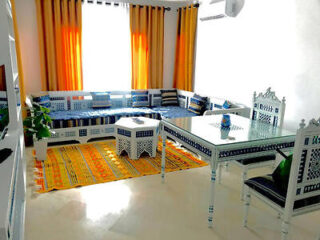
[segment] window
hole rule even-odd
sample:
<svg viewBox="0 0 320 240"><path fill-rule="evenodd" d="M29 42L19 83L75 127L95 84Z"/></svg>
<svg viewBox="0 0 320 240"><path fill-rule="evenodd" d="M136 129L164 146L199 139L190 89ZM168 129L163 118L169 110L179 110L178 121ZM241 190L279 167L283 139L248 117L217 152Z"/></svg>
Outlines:
<svg viewBox="0 0 320 240"><path fill-rule="evenodd" d="M129 5L126 3L121 3L117 6L113 5L106 5L103 1L103 4L84 3L82 10L83 66L83 74L84 90L91 91L120 90L131 90L131 53L130 32L129 9Z"/></svg>

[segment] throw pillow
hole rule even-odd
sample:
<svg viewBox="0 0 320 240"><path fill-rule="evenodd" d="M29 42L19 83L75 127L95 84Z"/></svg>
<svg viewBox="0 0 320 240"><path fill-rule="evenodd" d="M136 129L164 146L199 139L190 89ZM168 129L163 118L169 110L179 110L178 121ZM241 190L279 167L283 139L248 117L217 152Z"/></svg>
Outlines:
<svg viewBox="0 0 320 240"><path fill-rule="evenodd" d="M109 108L111 107L111 103L110 94L109 92L91 92L92 100L92 108Z"/></svg>
<svg viewBox="0 0 320 240"><path fill-rule="evenodd" d="M39 104L40 105L44 107L49 108L51 107L50 97L48 93L39 93L41 94L36 94L32 95L32 101Z"/></svg>
<svg viewBox="0 0 320 240"><path fill-rule="evenodd" d="M149 107L149 96L148 91L133 91L131 92L132 102L132 106L135 107Z"/></svg>
<svg viewBox="0 0 320 240"><path fill-rule="evenodd" d="M161 92L162 101L161 105L164 106L178 106L179 104L178 99L177 90L160 90Z"/></svg>
<svg viewBox="0 0 320 240"><path fill-rule="evenodd" d="M202 115L205 110L207 101L207 97L202 97L196 94L191 98L190 103L188 107L188 111L192 112L198 115Z"/></svg>
<svg viewBox="0 0 320 240"><path fill-rule="evenodd" d="M290 154L287 159L282 160L278 166L274 171L272 174L273 179L276 184L281 190L286 191L288 187L290 172L292 162L293 154Z"/></svg>

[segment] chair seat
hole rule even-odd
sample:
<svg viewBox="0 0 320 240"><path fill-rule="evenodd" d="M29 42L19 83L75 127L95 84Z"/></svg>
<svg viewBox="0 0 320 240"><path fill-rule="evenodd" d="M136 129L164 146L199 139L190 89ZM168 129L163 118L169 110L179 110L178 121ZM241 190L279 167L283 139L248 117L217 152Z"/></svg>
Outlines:
<svg viewBox="0 0 320 240"><path fill-rule="evenodd" d="M273 179L271 174L269 175L256 177L249 179L245 181L245 185L246 185L264 196L278 205L284 208L285 204L287 191L282 190L276 183ZM315 204L320 203L320 196L314 196L316 197L311 197L295 201L294 205L294 209L298 209L303 207L308 206Z"/></svg>
<svg viewBox="0 0 320 240"><path fill-rule="evenodd" d="M272 155L263 156L251 158L241 160L237 160L237 162L243 165L246 165L262 162L274 160L276 159L276 155L272 154Z"/></svg>

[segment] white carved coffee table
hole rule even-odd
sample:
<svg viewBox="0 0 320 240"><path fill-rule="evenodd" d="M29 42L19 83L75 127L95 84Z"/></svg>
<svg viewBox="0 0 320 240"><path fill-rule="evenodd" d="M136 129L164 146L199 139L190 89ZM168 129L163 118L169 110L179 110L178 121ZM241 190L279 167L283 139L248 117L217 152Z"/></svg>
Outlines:
<svg viewBox="0 0 320 240"><path fill-rule="evenodd" d="M131 159L138 159L143 152L147 152L151 157L155 157L158 142L159 128L159 120L142 117L131 117L127 118L122 118L115 123L117 155L120 155L125 150Z"/></svg>

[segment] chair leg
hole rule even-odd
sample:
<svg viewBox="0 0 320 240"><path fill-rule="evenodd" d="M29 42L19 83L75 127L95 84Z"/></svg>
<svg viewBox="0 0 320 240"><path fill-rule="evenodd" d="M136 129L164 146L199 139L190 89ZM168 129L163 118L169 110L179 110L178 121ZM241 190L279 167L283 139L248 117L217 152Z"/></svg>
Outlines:
<svg viewBox="0 0 320 240"><path fill-rule="evenodd" d="M288 235L290 223L290 217L286 214L285 213L283 217L282 228L282 240L286 240L288 239Z"/></svg>
<svg viewBox="0 0 320 240"><path fill-rule="evenodd" d="M222 163L219 164L218 178L218 183L221 184L222 172Z"/></svg>
<svg viewBox="0 0 320 240"><path fill-rule="evenodd" d="M245 193L245 197L244 212L243 226L246 227L247 227L247 221L248 215L251 199L250 191L248 187L245 186L245 190L244 188Z"/></svg>
<svg viewBox="0 0 320 240"><path fill-rule="evenodd" d="M242 177L242 183L241 198L242 202L244 199L245 184L244 183L246 179L247 181L247 177L248 169L246 166L243 170Z"/></svg>

